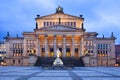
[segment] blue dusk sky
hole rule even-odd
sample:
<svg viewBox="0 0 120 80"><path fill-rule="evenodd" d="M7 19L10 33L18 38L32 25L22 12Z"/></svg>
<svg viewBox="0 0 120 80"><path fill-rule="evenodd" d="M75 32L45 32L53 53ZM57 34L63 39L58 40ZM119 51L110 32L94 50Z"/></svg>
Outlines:
<svg viewBox="0 0 120 80"><path fill-rule="evenodd" d="M116 44L120 43L120 0L0 0L0 37L1 39L5 36L7 32L10 32L10 35L15 37L18 33L19 36L22 36L22 32L27 31L33 31L33 30L35 27L35 19L37 14L40 14L38 15L42 16L50 14L55 13L55 11L58 6L59 5L63 7L64 9L64 13L70 14L76 16L78 16L82 14L85 19L84 22L84 26L87 32L95 32L99 33L98 37L102 37L104 33L105 38L106 37L110 37L111 36L111 32L114 32L114 35L117 37Z"/></svg>

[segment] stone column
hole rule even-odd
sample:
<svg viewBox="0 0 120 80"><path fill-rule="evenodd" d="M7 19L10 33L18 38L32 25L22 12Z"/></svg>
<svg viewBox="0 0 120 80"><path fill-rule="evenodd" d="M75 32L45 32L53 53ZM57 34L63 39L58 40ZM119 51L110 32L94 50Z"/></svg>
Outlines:
<svg viewBox="0 0 120 80"><path fill-rule="evenodd" d="M82 35L80 42L80 55L78 56L82 56L84 53L84 44L83 37Z"/></svg>
<svg viewBox="0 0 120 80"><path fill-rule="evenodd" d="M56 35L54 35L54 57L56 57L56 47L57 49L56 44Z"/></svg>
<svg viewBox="0 0 120 80"><path fill-rule="evenodd" d="M38 48L38 56L41 56L41 49L40 42L40 38L37 39L38 45L37 43L38 47L37 50Z"/></svg>
<svg viewBox="0 0 120 80"><path fill-rule="evenodd" d="M27 54L27 42L25 38L24 37L23 46L23 56L26 56Z"/></svg>
<svg viewBox="0 0 120 80"><path fill-rule="evenodd" d="M94 57L97 57L97 47L96 40L95 39L93 43L94 49L93 51Z"/></svg>
<svg viewBox="0 0 120 80"><path fill-rule="evenodd" d="M74 57L75 53L75 49L74 42L74 36L72 36L72 55L70 56Z"/></svg>
<svg viewBox="0 0 120 80"><path fill-rule="evenodd" d="M38 57L39 52L38 49L39 51L38 47L39 49L38 45L39 47L38 43L39 44L38 40L39 40L37 36L36 38L36 45L35 43L36 47L36 54Z"/></svg>
<svg viewBox="0 0 120 80"><path fill-rule="evenodd" d="M67 36L63 35L63 57L66 57L66 37Z"/></svg>
<svg viewBox="0 0 120 80"><path fill-rule="evenodd" d="M48 35L45 35L45 57L48 57Z"/></svg>

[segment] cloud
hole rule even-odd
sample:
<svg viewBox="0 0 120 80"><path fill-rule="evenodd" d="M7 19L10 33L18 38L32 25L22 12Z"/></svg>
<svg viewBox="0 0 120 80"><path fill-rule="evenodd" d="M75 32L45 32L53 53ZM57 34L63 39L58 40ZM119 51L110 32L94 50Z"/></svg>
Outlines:
<svg viewBox="0 0 120 80"><path fill-rule="evenodd" d="M100 2L95 4L98 4L92 9L90 9L94 12L93 13L92 15L95 17L91 17L91 15L88 19L87 24L87 28L89 24L90 25L96 29L101 28L108 28L112 26L120 29L120 22L119 24L120 18L120 14L119 16L120 12L119 7L117 6L119 6L118 2L116 2L112 0L110 0L110 3L108 0L106 1L107 0L103 1L103 0Z"/></svg>
<svg viewBox="0 0 120 80"><path fill-rule="evenodd" d="M97 2L95 6L90 8L92 14L91 14L88 16L87 17L85 20L85 26L88 32L89 31L95 31L99 33L100 35L98 36L102 36L104 33L106 37L109 37L111 32L115 32L114 33L117 38L116 42L118 42L120 39L119 33L120 29L120 21L119 23L120 19L120 17L119 13L120 15L119 5L120 1L116 0L118 1L110 0L102 0L98 2Z"/></svg>
<svg viewBox="0 0 120 80"><path fill-rule="evenodd" d="M18 1L24 5L31 6L32 8L32 4L33 5L37 7L48 9L53 8L55 8L56 4L55 5L55 0L20 0Z"/></svg>
<svg viewBox="0 0 120 80"><path fill-rule="evenodd" d="M115 32L116 32L117 36L118 36L120 29L120 23L119 25L120 17L120 9L119 11L120 4L119 6L120 1L119 0L113 1L115 0L72 0L74 1L70 0L14 0L16 1L2 0L4 1L0 1L0 11L1 9L0 16L0 27L2 28L0 31L4 33L5 32L9 31L14 34L26 31L30 31L34 29L32 28L35 28L35 22L34 18L35 18L37 14L44 15L45 15L49 14L54 13L55 9L58 5L62 6L64 8L64 12L70 14L74 15L78 15L83 14L85 18L85 22L84 24L87 31L93 31L97 32L101 34L107 34L109 35L112 31ZM11 30L14 29L16 30ZM111 30L108 30L109 29Z"/></svg>

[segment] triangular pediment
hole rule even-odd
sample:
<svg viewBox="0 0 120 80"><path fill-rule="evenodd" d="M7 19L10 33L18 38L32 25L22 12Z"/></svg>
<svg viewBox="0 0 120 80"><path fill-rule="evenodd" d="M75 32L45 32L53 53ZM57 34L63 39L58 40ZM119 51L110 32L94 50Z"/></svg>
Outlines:
<svg viewBox="0 0 120 80"><path fill-rule="evenodd" d="M61 25L54 25L56 26L44 27L39 30L53 30L57 31L55 30L59 31L57 30L62 31L69 31L78 30L82 30L80 28L76 28L67 26Z"/></svg>
<svg viewBox="0 0 120 80"><path fill-rule="evenodd" d="M44 19L48 19L51 18L49 19L54 18L60 18L58 17L62 18L73 19L80 19L82 17L75 16L69 14L61 13L54 13L56 14L52 14L40 17L40 18ZM84 18L82 18L82 19L83 19Z"/></svg>

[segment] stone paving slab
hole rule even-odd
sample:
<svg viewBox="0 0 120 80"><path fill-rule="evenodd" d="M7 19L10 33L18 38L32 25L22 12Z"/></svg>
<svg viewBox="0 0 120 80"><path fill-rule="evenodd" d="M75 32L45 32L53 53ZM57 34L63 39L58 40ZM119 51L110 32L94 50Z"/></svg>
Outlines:
<svg viewBox="0 0 120 80"><path fill-rule="evenodd" d="M73 80L69 77L31 77L33 78L29 79L30 80Z"/></svg>
<svg viewBox="0 0 120 80"><path fill-rule="evenodd" d="M57 72L59 73L53 72L46 72L48 73L44 72L36 75L37 76L53 76L53 77L57 76L61 77L59 76L63 77L61 76L69 77L69 74L67 73L63 73L59 72L61 73ZM64 74L64 75L63 76L63 74Z"/></svg>
<svg viewBox="0 0 120 80"><path fill-rule="evenodd" d="M110 75L101 73L93 72L87 72L87 75L86 72L78 73L79 72L75 73L79 76L95 76L93 77L98 76L102 76L100 77L108 76L112 76Z"/></svg>
<svg viewBox="0 0 120 80"><path fill-rule="evenodd" d="M120 67L77 67L72 70L45 70L39 67L23 67L7 66L0 66L0 80L120 80Z"/></svg>
<svg viewBox="0 0 120 80"><path fill-rule="evenodd" d="M83 78L83 80L120 80L120 78L106 78L102 77L104 78L100 77L102 78L94 77L92 78Z"/></svg>
<svg viewBox="0 0 120 80"><path fill-rule="evenodd" d="M0 80L15 80L19 78L20 77L8 77L10 76L2 77L0 75Z"/></svg>
<svg viewBox="0 0 120 80"><path fill-rule="evenodd" d="M12 72L10 73L6 73L0 74L1 75L7 75L5 76L9 75L14 76L21 75L25 76L23 75L28 75L32 73L22 73L16 72Z"/></svg>

